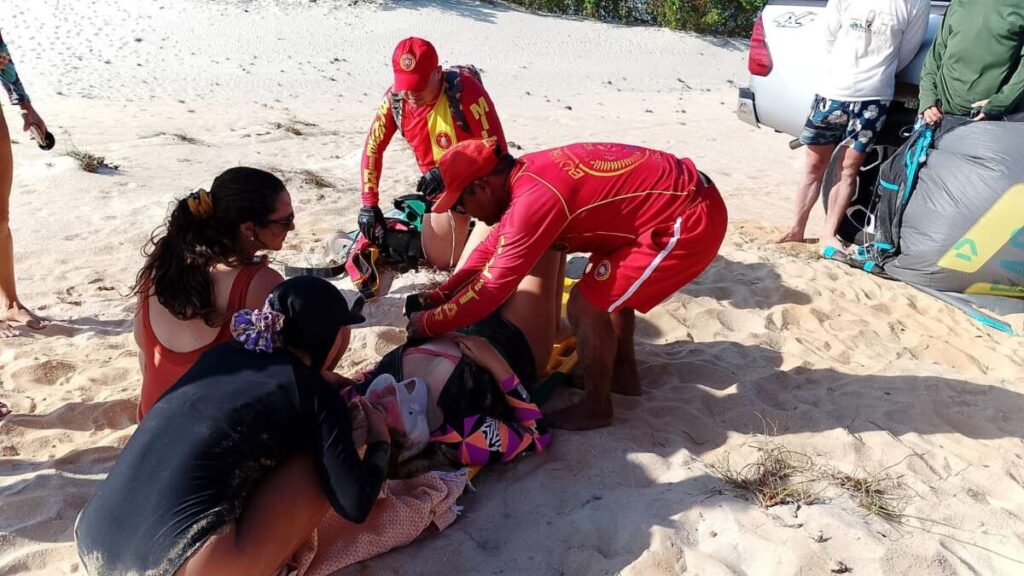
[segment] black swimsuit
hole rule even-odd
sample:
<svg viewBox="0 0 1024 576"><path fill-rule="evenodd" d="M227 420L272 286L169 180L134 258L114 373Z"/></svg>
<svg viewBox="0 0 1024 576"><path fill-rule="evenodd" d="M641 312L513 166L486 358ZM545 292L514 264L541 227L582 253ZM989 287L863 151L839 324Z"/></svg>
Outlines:
<svg viewBox="0 0 1024 576"><path fill-rule="evenodd" d="M518 428L521 424L516 414L517 407L510 403L508 395L490 372L463 355L456 364L441 391L436 403L443 416L443 427L464 432L463 438L469 435L464 427L468 419L481 423L490 418ZM497 311L482 320L458 332L486 338L505 359L513 370L519 382L525 385L523 402L530 403L527 390L536 385L538 380L535 361L528 341L519 329ZM388 373L398 381L404 380L402 364L404 350L417 346L417 342L408 342L386 353L377 365L365 374L356 385L356 391L363 396L376 377ZM491 459L498 462L506 455L495 443ZM548 429L541 420L536 426L535 433L546 436Z"/></svg>
<svg viewBox="0 0 1024 576"><path fill-rule="evenodd" d="M389 446L381 441L368 446L364 458L360 460L352 439L350 415L345 400L319 376L286 352L255 354L232 342L211 349L155 404L124 449L104 483L80 514L75 531L80 556L89 574L126 574L171 575L217 530L236 519L256 484L289 458L302 453L312 454L323 489L336 513L357 524L366 518L385 480Z"/></svg>

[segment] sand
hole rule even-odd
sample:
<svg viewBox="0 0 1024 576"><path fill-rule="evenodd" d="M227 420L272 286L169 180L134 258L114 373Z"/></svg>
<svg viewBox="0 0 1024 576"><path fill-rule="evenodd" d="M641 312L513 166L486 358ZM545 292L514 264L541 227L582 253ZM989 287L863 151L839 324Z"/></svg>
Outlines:
<svg viewBox="0 0 1024 576"><path fill-rule="evenodd" d="M125 296L141 263L140 248L174 199L236 164L318 171L337 187L317 189L294 177L288 184L296 206L298 230L290 236L282 260L317 254L326 234L353 228L358 207L358 160L366 128L389 78L390 49L403 36L419 34L435 41L445 63L477 63L501 115L507 136L527 151L575 141L610 140L648 145L691 157L718 183L730 208L731 227L721 254L703 276L639 322L638 358L645 391L641 399L617 398L615 427L587 433L558 433L550 452L485 472L462 502L465 513L448 531L345 572L353 574L827 574L846 565L856 574L1014 574L1024 570L1024 343L984 327L911 288L817 259L814 246L776 247L769 242L786 225L802 156L787 149L788 137L745 125L735 118L735 85L745 83L745 43L650 28L624 27L524 13L501 5L433 0L393 3L162 0L36 1L0 5L0 21L26 84L59 143L47 154L18 133L12 215L20 296L54 323L47 331L0 342L0 398L15 412L0 422L0 574L82 574L73 546L72 523L132 433L140 379L131 328L132 302ZM865 512L835 487L823 487L818 504L762 508L732 491L712 470L726 455L735 468L754 460L767 428L777 443L846 473L870 474L885 469L901 478L905 520L895 526ZM369 307L370 327L357 329L344 371L363 367L402 339L401 299L426 273L398 279L392 294ZM388 198L411 190L418 176L412 156L397 138L387 155L382 189ZM70 145L103 156L120 171L89 175L61 153ZM21 127L14 108L3 106L12 133Z"/></svg>

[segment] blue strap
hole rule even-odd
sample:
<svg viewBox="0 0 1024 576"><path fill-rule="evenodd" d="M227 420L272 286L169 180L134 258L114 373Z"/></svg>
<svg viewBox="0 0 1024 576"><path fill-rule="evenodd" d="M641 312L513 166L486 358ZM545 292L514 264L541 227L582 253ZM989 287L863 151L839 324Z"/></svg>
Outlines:
<svg viewBox="0 0 1024 576"><path fill-rule="evenodd" d="M913 157L909 157L911 153L909 149L907 155L907 176L905 184L903 197L901 203L905 204L909 199L910 194L916 183L916 179L919 168L926 160L928 150L931 146L934 130L929 127L925 127L922 131L915 145L910 148L913 150Z"/></svg>
<svg viewBox="0 0 1024 576"><path fill-rule="evenodd" d="M1005 322L998 320L987 315L976 311L968 311L968 315L978 322L1010 335L1016 335L1012 326Z"/></svg>

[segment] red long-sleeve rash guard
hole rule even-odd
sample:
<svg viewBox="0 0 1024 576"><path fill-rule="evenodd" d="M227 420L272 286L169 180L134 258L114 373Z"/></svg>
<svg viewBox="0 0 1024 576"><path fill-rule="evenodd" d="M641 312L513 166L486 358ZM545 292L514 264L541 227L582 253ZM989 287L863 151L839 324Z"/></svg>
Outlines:
<svg viewBox="0 0 1024 576"><path fill-rule="evenodd" d="M693 200L699 175L692 161L657 151L623 144L581 143L526 155L520 158L510 177L511 203L504 215L481 245L474 250L463 267L438 289L447 302L420 317L420 327L428 334L435 335L458 329L480 320L498 308L514 291L522 279L546 251L554 246L576 252L607 254L635 242L638 237L657 226L674 221Z"/></svg>
<svg viewBox="0 0 1024 576"><path fill-rule="evenodd" d="M404 135L415 155L421 172L425 173L435 166L439 157L459 141L470 139L483 139L495 137L504 150L506 146L505 137L494 105L485 89L471 74L462 71L460 79L462 88L460 100L470 131L464 131L454 119L447 96L442 92L433 104L417 107L403 101L402 126ZM372 123L364 146L361 165L362 179L362 205L375 206L379 203L379 183L382 171L383 154L398 129L391 107L392 89L387 89Z"/></svg>

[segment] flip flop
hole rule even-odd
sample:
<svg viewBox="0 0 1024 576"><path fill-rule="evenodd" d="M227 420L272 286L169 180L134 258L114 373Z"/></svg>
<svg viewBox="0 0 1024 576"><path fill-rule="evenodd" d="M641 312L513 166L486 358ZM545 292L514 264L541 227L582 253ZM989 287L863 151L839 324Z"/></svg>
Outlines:
<svg viewBox="0 0 1024 576"><path fill-rule="evenodd" d="M844 251L833 246L829 245L824 247L821 252L821 256L826 259L837 261L846 264L850 264L849 255Z"/></svg>

